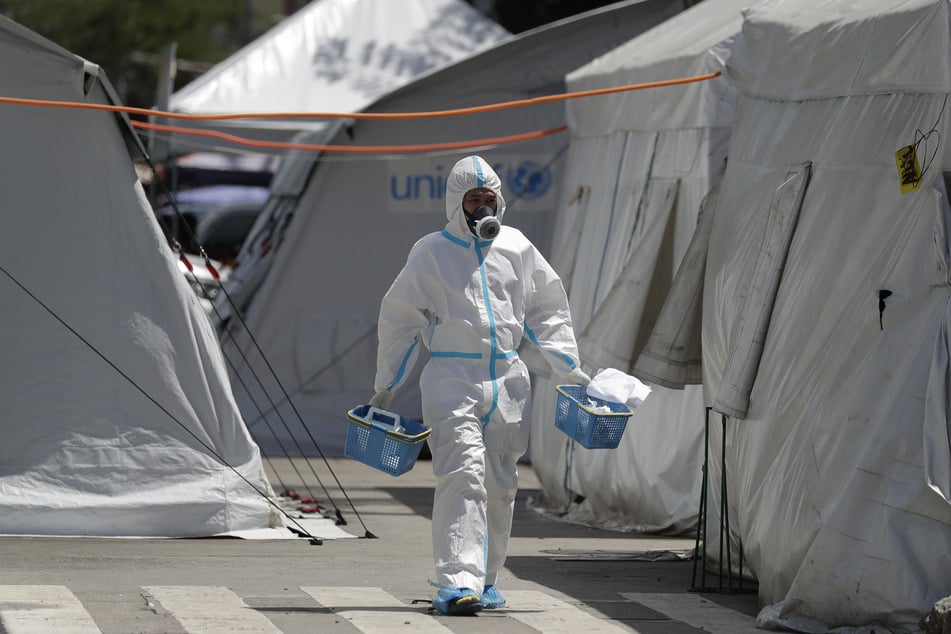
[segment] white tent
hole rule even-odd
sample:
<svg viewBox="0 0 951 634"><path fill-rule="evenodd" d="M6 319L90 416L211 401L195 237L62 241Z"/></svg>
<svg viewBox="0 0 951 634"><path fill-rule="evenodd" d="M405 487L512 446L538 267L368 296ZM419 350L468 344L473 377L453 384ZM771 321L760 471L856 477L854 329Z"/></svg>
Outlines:
<svg viewBox="0 0 951 634"><path fill-rule="evenodd" d="M170 111L193 114L323 112L354 112L427 71L455 61L507 38L511 34L461 0L314 0L169 97ZM286 140L302 129L328 129L326 119L241 119L210 122L169 120L175 125L217 130L244 137ZM232 147L229 142L178 134L173 138L174 154L198 147Z"/></svg>
<svg viewBox="0 0 951 634"><path fill-rule="evenodd" d="M370 398L376 363L376 323L381 298L403 263L415 239L445 226L444 181L453 163L472 149L455 152L358 157L322 156L317 164L286 160L287 174L275 177L271 209L266 208L244 249L243 261L229 278L237 284L251 279L255 293L241 291L250 330L268 357L295 405L325 452L342 451L347 410ZM484 105L564 92L565 74L680 11L684 4L667 0L644 0L618 3L522 34L489 50L432 73L374 103L369 112L418 112ZM331 143L350 145L403 145L475 140L556 128L565 124L564 105L556 102L463 116L398 121L360 120L339 129ZM501 174L509 210L505 220L521 228L545 252L549 246L567 139L561 134L522 143L477 149ZM405 416L420 417L419 394L411 378L391 407ZM238 393L243 413L253 429L260 407L272 418L271 405L261 393L244 400ZM254 365L256 376L269 376L233 319L228 325ZM280 415L298 422L282 395L270 384ZM226 354L232 354L235 344L227 336L221 339Z"/></svg>
<svg viewBox="0 0 951 634"><path fill-rule="evenodd" d="M231 394L226 371L211 325L179 272L139 184L130 154L137 152L137 141L126 117L102 111L0 104L0 124L4 229L0 234L0 358L0 428L0 534L145 536L202 536L280 524L262 493L270 493L257 446L251 440ZM101 69L5 18L0 18L0 84L3 96L94 104L117 104L114 93Z"/></svg>
<svg viewBox="0 0 951 634"><path fill-rule="evenodd" d="M701 390L700 381L699 371L680 364L681 377L661 377L632 368L644 347L696 227L701 201L722 172L733 113L733 92L723 77L691 84L621 93L568 103L571 140L552 260L566 282L583 365L591 371L612 367L656 384L652 395L630 420L617 450L584 449L550 424L554 417L554 377L535 383L531 458L545 493L544 505L564 511L568 519L621 530L680 532L696 527L699 500L704 413ZM723 70L729 49L742 21L741 10L750 0L705 0L568 75L568 89L578 91L704 75Z"/></svg>
<svg viewBox="0 0 951 634"><path fill-rule="evenodd" d="M918 619L951 588L951 470L949 466L949 329L951 325L949 207L941 172L951 166L946 155L951 80L948 0L823 0L781 0L748 9L728 63L728 76L738 93L728 165L714 206L706 262L675 283L671 298L682 298L702 280L702 361L705 404L726 417L726 477L734 557L742 544L747 565L759 580L762 623L811 633L848 626L918 632ZM723 468L718 450L712 453L711 482L719 483ZM913 160L902 160L903 149L910 146L925 174L918 180ZM723 438L714 424L712 447Z"/></svg>

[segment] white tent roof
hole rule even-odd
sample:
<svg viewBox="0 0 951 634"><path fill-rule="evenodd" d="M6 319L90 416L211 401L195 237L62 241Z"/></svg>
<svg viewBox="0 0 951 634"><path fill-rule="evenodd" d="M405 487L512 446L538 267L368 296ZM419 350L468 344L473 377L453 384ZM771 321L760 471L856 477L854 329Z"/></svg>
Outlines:
<svg viewBox="0 0 951 634"><path fill-rule="evenodd" d="M780 0L749 8L728 64L729 78L739 92L728 165L715 203L706 264L686 286L703 279L702 357L705 404L726 415L728 482L734 555L742 543L747 565L758 579L763 623L809 632L856 625L917 632L919 618L951 588L951 570L946 557L951 541L951 457L949 453L949 268L948 201L941 175L948 128L947 100L951 82L948 0L823 0ZM917 154L925 173L919 190L902 193L895 152L918 141ZM716 451L709 475L715 484L723 471ZM711 445L718 448L722 437L715 425Z"/></svg>
<svg viewBox="0 0 951 634"><path fill-rule="evenodd" d="M252 237L243 248L251 273L238 267L230 279L263 279L248 308L248 323L325 452L342 451L346 411L370 397L376 361L376 325L381 297L400 269L415 239L445 226L444 182L453 162L473 150L400 156L330 157L304 169L292 159L288 178L276 177L274 204L263 212L260 223L269 229ZM369 110L375 112L414 112L482 105L563 92L565 74L680 11L680 4L662 0L622 2L517 36L494 48L434 72L376 102ZM544 252L548 249L567 139L558 135L527 142L478 150L501 174L509 210L505 220L522 229ZM472 115L401 121L360 120L337 133L331 143L361 145L404 145L469 140L556 128L565 124L563 103L551 103ZM419 391L409 386L399 392L392 407L405 416L420 417ZM257 417L257 408L238 397L250 426ZM278 411L293 417L285 403ZM230 341L222 339L227 354Z"/></svg>
<svg viewBox="0 0 951 634"><path fill-rule="evenodd" d="M426 72L485 49L510 36L508 32L461 0L314 0L192 82L170 96L170 111L197 114L230 113L357 112L382 96ZM301 129L325 129L327 120L305 119L247 119L213 122L184 122L172 120L173 124L218 129L242 136L285 140ZM200 147L210 142L199 137L177 134L173 139L176 148ZM215 139L211 144L225 145Z"/></svg>
<svg viewBox="0 0 951 634"><path fill-rule="evenodd" d="M277 522L266 500L251 487L270 493L257 446L251 439L233 400L222 358L211 326L176 266L137 179L129 149L136 141L127 120L110 112L0 105L0 124L4 229L0 234L0 292L4 309L0 313L0 396L3 439L0 443L0 533L149 536L205 536L229 531L267 527ZM99 68L0 16L0 85L5 96L99 104L117 104L109 83Z"/></svg>
<svg viewBox="0 0 951 634"><path fill-rule="evenodd" d="M632 373L696 226L701 201L722 171L733 112L733 94L724 78L686 85L628 92L568 102L571 135L562 205L559 211L552 263L566 280L583 365L592 371L609 367ZM702 459L703 410L701 388L671 389L658 386L629 422L620 446L614 451L588 450L566 441L566 436L550 424L554 416L553 383L539 382L533 399L532 460L550 506L567 510L569 518L604 527L644 531L684 531L696 527L699 498L698 476ZM741 24L741 10L749 0L705 0L567 75L568 89L578 91L701 75L724 70L726 54ZM699 371L691 379L668 385L676 387L699 382ZM579 493L584 502L573 503Z"/></svg>

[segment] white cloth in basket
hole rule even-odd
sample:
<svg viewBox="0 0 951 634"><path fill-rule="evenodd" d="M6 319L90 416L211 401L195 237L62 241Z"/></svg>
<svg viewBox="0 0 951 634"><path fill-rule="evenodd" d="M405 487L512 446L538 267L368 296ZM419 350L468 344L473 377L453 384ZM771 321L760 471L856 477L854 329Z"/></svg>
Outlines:
<svg viewBox="0 0 951 634"><path fill-rule="evenodd" d="M603 368L596 373L585 391L588 395L602 400L625 404L632 410L636 409L644 402L651 391L651 387L643 383L635 377L629 375L614 368Z"/></svg>

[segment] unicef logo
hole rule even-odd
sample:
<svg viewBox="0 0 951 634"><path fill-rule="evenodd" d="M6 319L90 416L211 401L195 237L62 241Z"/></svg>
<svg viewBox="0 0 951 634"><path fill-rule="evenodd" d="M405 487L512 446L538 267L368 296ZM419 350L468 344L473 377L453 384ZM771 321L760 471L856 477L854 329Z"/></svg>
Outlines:
<svg viewBox="0 0 951 634"><path fill-rule="evenodd" d="M552 175L549 169L532 161L527 160L508 170L507 175L508 186L517 197L525 199L536 199L545 195L551 186Z"/></svg>

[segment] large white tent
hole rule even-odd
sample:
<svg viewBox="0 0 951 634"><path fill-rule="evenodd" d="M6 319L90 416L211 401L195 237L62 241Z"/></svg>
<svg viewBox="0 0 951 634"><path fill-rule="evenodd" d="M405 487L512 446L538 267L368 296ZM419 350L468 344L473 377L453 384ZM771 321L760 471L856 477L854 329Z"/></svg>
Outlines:
<svg viewBox="0 0 951 634"><path fill-rule="evenodd" d="M704 411L700 386L698 370L671 378L634 370L695 229L701 202L723 170L733 114L733 93L724 77L689 84L621 93L568 103L571 137L552 261L566 282L583 365L591 371L613 367L655 384L652 395L630 420L617 450L584 449L554 427L554 378L536 380L531 458L544 490L546 507L561 509L567 519L623 530L681 532L696 527L699 500ZM568 75L567 84L571 92L705 75L722 70L749 0L705 0Z"/></svg>
<svg viewBox="0 0 951 634"><path fill-rule="evenodd" d="M670 300L678 303L702 284L702 358L704 401L717 416L711 446L721 447L720 415L727 433L724 468L719 450L711 454L711 482L719 483L725 469L734 557L742 545L747 567L758 578L762 624L815 633L841 627L918 631L918 619L951 589L951 475L949 451L949 338L951 297L948 200L942 173L947 169L948 95L951 90L951 43L948 0L823 0L781 0L748 9L728 63L728 77L738 93L728 164L714 205L706 261L677 279ZM710 487L716 501L721 487Z"/></svg>
<svg viewBox="0 0 951 634"><path fill-rule="evenodd" d="M169 97L169 110L189 114L331 112L355 112L420 75L498 43L511 34L461 0L314 0ZM302 129L327 130L327 120L299 118L177 122L175 123L258 139L287 140ZM241 147L216 139L185 135L173 136L173 154L207 146L237 150Z"/></svg>
<svg viewBox="0 0 951 634"><path fill-rule="evenodd" d="M453 152L356 156L325 155L303 166L290 157L286 174L275 177L273 200L259 218L260 226L245 244L242 262L230 277L247 308L247 323L298 411L325 452L342 452L348 409L370 398L376 362L376 323L381 299L416 239L445 225L443 186L452 163L473 150ZM563 93L565 74L683 10L683 2L664 0L625 1L523 33L488 50L432 73L376 102L367 112L415 112L461 108ZM564 105L556 102L461 116L396 121L363 119L339 128L331 143L345 145L407 145L483 139L556 128L565 124ZM520 143L477 149L501 174L509 209L505 220L519 227L546 253L550 242L567 138L562 134ZM227 325L238 343L228 335L221 338L226 355L239 347L246 351L255 375L269 380L269 373L242 329L232 318ZM281 427L264 392L238 400L252 429L262 410ZM391 407L405 416L420 417L419 395L412 378ZM296 415L274 384L267 384L280 417L297 425ZM243 382L254 387L256 380L242 367ZM255 287L249 292L236 286L249 280ZM229 309L223 298L218 300L223 313Z"/></svg>
<svg viewBox="0 0 951 634"><path fill-rule="evenodd" d="M0 189L3 193L4 230L0 234L0 358L0 430L0 534L143 536L200 536L281 525L263 494L271 494L257 447L250 437L231 394L225 367L212 327L183 278L155 220L133 168L133 157L141 149L126 117L111 112L0 104ZM0 16L0 86L5 97L113 105L119 102L100 68Z"/></svg>

